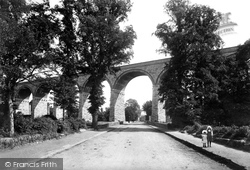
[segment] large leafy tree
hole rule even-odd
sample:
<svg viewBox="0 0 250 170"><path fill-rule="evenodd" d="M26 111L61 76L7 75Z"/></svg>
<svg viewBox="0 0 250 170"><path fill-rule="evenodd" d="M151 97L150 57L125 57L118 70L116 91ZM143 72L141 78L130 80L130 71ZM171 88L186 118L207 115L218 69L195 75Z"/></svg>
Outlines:
<svg viewBox="0 0 250 170"><path fill-rule="evenodd" d="M98 112L101 106L104 102L103 92L102 87L102 83L107 73L114 73L118 70L114 67L129 61L132 56L132 46L136 37L135 33L131 25L122 30L119 25L122 22L127 18L127 13L130 11L131 5L129 1L105 0L101 1L95 0L91 2L85 2L79 1L76 11L79 22L79 26L77 34L79 39L78 39L80 44L78 49L80 56L84 57L79 61L77 66L81 73L88 74L90 75L89 82L91 86L90 94L89 98L91 105L89 109L88 109L91 114L93 118L93 126L96 126Z"/></svg>
<svg viewBox="0 0 250 170"><path fill-rule="evenodd" d="M49 15L52 20L56 25L54 27L53 37L55 41L56 40L50 53L51 54L48 58L52 66L50 69L54 73L50 75L58 77L47 81L48 88L52 89L53 97L54 102L55 100L56 105L61 107L63 111L63 119L67 117L78 117L78 97L79 91L77 87L77 83L78 71L76 68L78 60L79 54L77 50L77 46L76 25L77 22L76 17L74 14L76 6L76 0L63 0L53 8L51 6ZM42 12L47 13L47 11L40 11Z"/></svg>
<svg viewBox="0 0 250 170"><path fill-rule="evenodd" d="M249 98L249 77L250 51L250 40L248 40L242 45L238 46L238 50L237 50L235 58L236 62L236 77L238 77L237 81L234 84L236 88L235 92L233 94L234 97L236 97L236 101L240 101L245 100L243 99L247 97Z"/></svg>
<svg viewBox="0 0 250 170"><path fill-rule="evenodd" d="M17 63L10 73L15 73L14 78L19 81L21 77L25 79L34 78L35 73L41 74L41 70L37 70L45 67L48 72L45 76L52 76L51 71L61 78L57 80L65 80L72 81L77 78L80 74L86 74L90 75L89 82L91 85L90 97L91 106L89 110L93 117L93 125L95 124L97 115L99 108L103 103L102 88L101 83L107 73L113 73L117 71L116 66L129 61L133 54L131 49L136 37L131 25L122 30L119 25L127 18L127 13L130 11L131 5L129 1L106 0L104 1L63 0L61 4L51 9L47 0L42 4L33 5L30 12L25 15L16 15L15 11L22 11L21 8L16 10L11 11L6 15L1 15L1 21L5 27L1 27L1 32L6 31L0 36L10 34L12 37L5 36L1 37L1 57L5 57L1 62L1 74L1 79L8 80L4 77L10 76L7 73L6 68L10 69L12 67L5 67L9 61L12 65L16 62L10 61L10 51L13 49L18 50L17 58L23 62L23 64ZM8 5L10 1L6 0L8 6L1 6L1 9L6 8L6 10L11 9ZM14 21L14 26L10 26L9 20ZM24 28L26 34L19 32L23 30L19 28ZM1 85L1 89L5 89L7 82L5 85ZM14 83L10 92L11 92L17 84ZM25 69L19 72L23 65ZM24 1L13 1L14 2L26 2ZM9 27L14 29L7 29ZM17 76L16 73L21 74Z"/></svg>
<svg viewBox="0 0 250 170"><path fill-rule="evenodd" d="M142 109L142 110L146 112L146 120L149 120L149 116L153 115L152 114L152 101L150 100L151 101L147 101L143 104Z"/></svg>
<svg viewBox="0 0 250 170"><path fill-rule="evenodd" d="M89 99L91 104L89 111L93 118L93 126L95 126L97 121L97 117L100 107L104 102L104 98L102 95L102 86L101 84L107 73L114 73L118 70L114 67L129 61L133 54L131 49L136 37L131 25L122 30L119 25L119 24L127 18L127 14L130 10L131 6L130 1L116 0L105 0L101 1L97 0L90 1L76 0L63 0L61 4L57 6L53 9L54 14L60 17L59 29L57 36L58 42L54 51L55 55L52 57L53 63L60 67L61 76L76 78L81 74L90 75L89 81L90 91Z"/></svg>
<svg viewBox="0 0 250 170"><path fill-rule="evenodd" d="M166 23L160 24L157 27L156 35L162 42L163 52L168 53L172 56L170 61L166 68L166 73L163 78L159 89L159 93L162 101L166 101L165 106L173 116L178 113L182 115L187 113L192 120L199 120L201 115L204 111L205 107L208 102L218 100L219 83L216 77L216 75L222 67L223 62L219 55L218 49L222 46L222 41L219 36L214 33L218 28L221 15L214 10L206 6L197 4L191 5L188 0L169 0L166 4L165 9L170 18Z"/></svg>
<svg viewBox="0 0 250 170"><path fill-rule="evenodd" d="M140 107L138 103L135 99L128 99L125 104L125 117L126 121L134 121L138 120L138 119L140 116L141 112Z"/></svg>
<svg viewBox="0 0 250 170"><path fill-rule="evenodd" d="M223 115L220 120L221 123L230 125L231 124L235 124L240 125L249 123L250 99L249 74L249 69L250 47L249 39L243 45L239 45L236 54L228 56L225 61L226 61L226 68L219 77L220 81L220 85L222 90L219 93L220 104L220 108L222 108L224 117Z"/></svg>
<svg viewBox="0 0 250 170"><path fill-rule="evenodd" d="M27 5L25 0L2 0L0 3L0 55L1 89L3 104L4 120L8 120L8 128L11 137L14 133L13 108L15 87L21 82L25 80L29 80L41 75L39 70L46 64L46 58L48 50L52 41L52 37L51 35L53 31L48 28L54 28L54 25L44 12L42 14L38 12L49 9L49 5L48 1L39 5ZM1 126L5 123L1 122Z"/></svg>

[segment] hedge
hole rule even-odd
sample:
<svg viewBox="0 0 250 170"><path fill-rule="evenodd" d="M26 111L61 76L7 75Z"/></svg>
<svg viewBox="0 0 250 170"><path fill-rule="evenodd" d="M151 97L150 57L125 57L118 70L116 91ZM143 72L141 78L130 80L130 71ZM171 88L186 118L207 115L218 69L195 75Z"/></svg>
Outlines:
<svg viewBox="0 0 250 170"><path fill-rule="evenodd" d="M77 118L78 119L71 118L63 120L57 120L53 117L47 116L39 117L32 120L30 116L20 115L22 114L16 114L14 118L14 120L15 134L13 138L8 138L7 136L8 134L4 128L0 129L0 149L11 148L33 142L40 141L49 140L55 138L59 138L61 133L66 134L77 132L82 128L87 128L85 120Z"/></svg>
<svg viewBox="0 0 250 170"><path fill-rule="evenodd" d="M230 126L217 126L213 127L214 141L221 144L226 145L231 147L248 151L250 151L250 126L243 126L239 127L234 125ZM188 126L184 127L181 131L186 133L191 134L197 137L200 137L201 135L202 130L206 129L207 125L201 125L197 123L196 123L192 126Z"/></svg>
<svg viewBox="0 0 250 170"><path fill-rule="evenodd" d="M39 142L56 138L58 138L61 136L57 133L50 133L46 134L40 134L28 135L24 135L13 138L0 138L0 149L12 148L30 143Z"/></svg>
<svg viewBox="0 0 250 170"><path fill-rule="evenodd" d="M24 117L26 116L20 114L16 114L15 117L14 121L15 125L15 133L19 135L28 134L37 134L58 133L69 133L78 132L80 128L87 128L85 120L77 118L78 119L73 118L69 118L64 120L55 120L55 118L49 116L45 116L37 118L36 117L33 121L30 117Z"/></svg>

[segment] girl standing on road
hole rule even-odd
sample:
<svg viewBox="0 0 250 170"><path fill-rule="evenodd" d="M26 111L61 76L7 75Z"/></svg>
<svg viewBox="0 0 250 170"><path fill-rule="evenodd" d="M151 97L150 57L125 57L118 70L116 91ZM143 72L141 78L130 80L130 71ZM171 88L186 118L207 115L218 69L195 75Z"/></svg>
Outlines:
<svg viewBox="0 0 250 170"><path fill-rule="evenodd" d="M205 130L203 130L201 135L202 137L202 141L203 147L206 147L207 143L207 131Z"/></svg>
<svg viewBox="0 0 250 170"><path fill-rule="evenodd" d="M211 126L208 126L207 129L207 146L210 147L211 147L211 145L213 137L213 130Z"/></svg>

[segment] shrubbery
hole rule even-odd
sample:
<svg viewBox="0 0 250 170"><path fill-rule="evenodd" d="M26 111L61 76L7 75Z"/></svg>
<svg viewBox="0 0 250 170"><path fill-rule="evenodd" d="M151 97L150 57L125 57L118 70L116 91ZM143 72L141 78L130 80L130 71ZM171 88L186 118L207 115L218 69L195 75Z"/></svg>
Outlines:
<svg viewBox="0 0 250 170"><path fill-rule="evenodd" d="M33 120L33 124L32 129L33 133L44 134L50 133L57 132L57 125L55 121L50 118L42 117L38 118L36 118Z"/></svg>
<svg viewBox="0 0 250 170"><path fill-rule="evenodd" d="M56 121L58 129L57 127L57 133L71 133L72 132L71 129L70 123L66 120L62 121L64 120L58 120Z"/></svg>
<svg viewBox="0 0 250 170"><path fill-rule="evenodd" d="M42 134L46 134L48 133L57 132L57 125L55 121L50 118L46 117L42 117L36 118L33 120L29 117L25 117L25 116L20 114L16 114L14 120L14 122L15 132L20 135L25 134L37 134L35 133Z"/></svg>
<svg viewBox="0 0 250 170"><path fill-rule="evenodd" d="M206 126L200 124L196 122L197 123L193 123L195 124L191 126L192 125L187 125L186 128L185 126L183 130L190 134L196 134L201 133L202 130L206 129Z"/></svg>
<svg viewBox="0 0 250 170"><path fill-rule="evenodd" d="M67 119L63 120L65 121L61 120L58 120L56 121L57 125L58 129L57 127L57 132L60 133L70 133L79 131L80 128L84 128L86 129L87 127L86 123L84 119L74 118L71 118Z"/></svg>
<svg viewBox="0 0 250 170"><path fill-rule="evenodd" d="M49 140L54 138L58 138L59 136L59 134L57 133L50 133L46 134L42 134L26 135L22 135L15 138L0 138L0 149L13 148L16 146L24 145L24 144L36 142L40 142L45 140Z"/></svg>
<svg viewBox="0 0 250 170"><path fill-rule="evenodd" d="M3 137L7 137L9 135L6 129L5 128L1 128L0 131L0 138Z"/></svg>
<svg viewBox="0 0 250 170"><path fill-rule="evenodd" d="M234 125L230 126L217 126L213 127L214 138L214 142L215 141L222 144L233 147L245 150L250 150L249 146L250 142L250 126L243 126L239 127ZM199 137L202 131L208 127L205 125L201 125L197 123L196 123L192 126L189 125L183 128L185 129L181 130L196 136Z"/></svg>
<svg viewBox="0 0 250 170"><path fill-rule="evenodd" d="M15 117L15 132L20 135L25 134L39 134L58 133L70 133L79 131L80 128L86 128L86 123L84 119L74 118L70 118L63 120L57 120L54 118L49 116L45 116L37 118L33 120L30 118L20 114L16 114Z"/></svg>
<svg viewBox="0 0 250 170"><path fill-rule="evenodd" d="M235 139L239 139L250 138L250 127L248 126L243 126L239 128L236 130L235 136L234 134L233 138Z"/></svg>
<svg viewBox="0 0 250 170"><path fill-rule="evenodd" d="M23 115L19 113L18 113L14 115L14 124L15 132L18 134L30 134L32 133L33 123L31 118L26 117Z"/></svg>
<svg viewBox="0 0 250 170"><path fill-rule="evenodd" d="M78 121L76 120L78 119L71 118L67 119L68 123L69 121L70 129L74 131L78 131L80 127L80 122Z"/></svg>
<svg viewBox="0 0 250 170"><path fill-rule="evenodd" d="M62 133L66 134L71 133L78 132L80 128L87 128L86 123L84 119L74 118L70 118L63 120L56 120L56 118L52 116L46 116L35 118L33 121L30 116L26 116L19 113L15 115L14 120L15 134L15 138L1 138L1 136L3 137L7 137L8 135L3 128L1 129L0 130L0 149L9 148L13 148L13 147L21 145L38 141L42 141L60 137L60 133Z"/></svg>
<svg viewBox="0 0 250 170"><path fill-rule="evenodd" d="M85 119L83 119L77 118L76 120L79 124L79 128L83 128L86 129L87 127Z"/></svg>

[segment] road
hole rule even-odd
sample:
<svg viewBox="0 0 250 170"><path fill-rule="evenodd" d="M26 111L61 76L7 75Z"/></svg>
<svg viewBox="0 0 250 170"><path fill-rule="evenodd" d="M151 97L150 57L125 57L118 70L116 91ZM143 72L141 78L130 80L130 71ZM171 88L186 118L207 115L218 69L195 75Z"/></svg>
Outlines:
<svg viewBox="0 0 250 170"><path fill-rule="evenodd" d="M61 153L53 156L53 158L63 158L64 166L64 170L164 170L214 170L229 170L226 166L216 162L198 153L192 149L176 141L167 135L151 127L151 126L140 123L132 123L134 124L123 125L113 131L109 132L87 141L79 145Z"/></svg>

